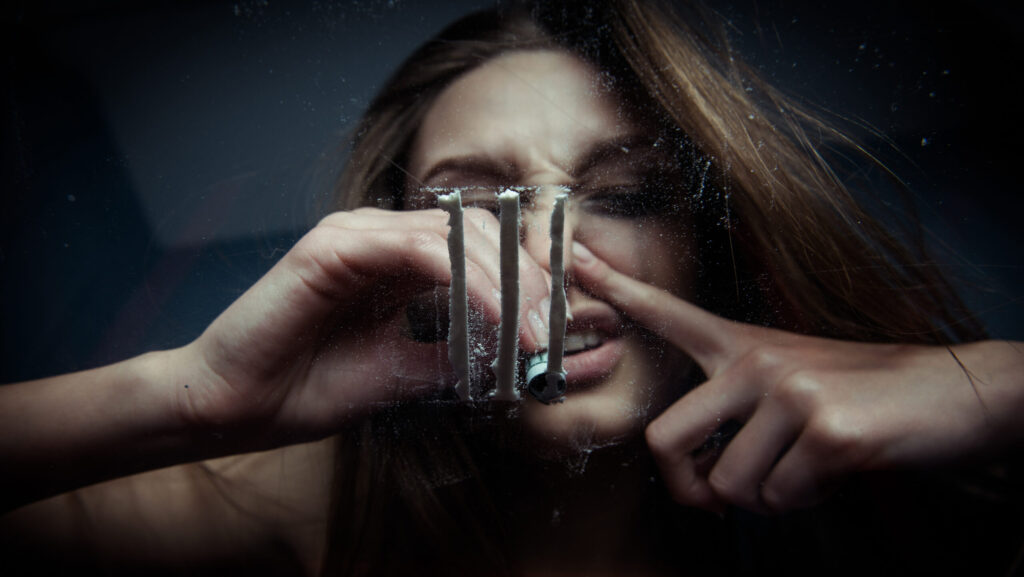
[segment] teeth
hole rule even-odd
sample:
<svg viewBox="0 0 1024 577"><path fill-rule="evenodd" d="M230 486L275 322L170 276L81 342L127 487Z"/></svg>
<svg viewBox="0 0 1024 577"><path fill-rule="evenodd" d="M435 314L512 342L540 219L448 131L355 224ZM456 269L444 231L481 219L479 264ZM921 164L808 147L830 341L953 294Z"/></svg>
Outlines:
<svg viewBox="0 0 1024 577"><path fill-rule="evenodd" d="M603 341L602 337L597 331L587 330L588 331L579 332L566 335L564 343L564 350L566 354L571 354L582 351L589 348L593 348L600 345Z"/></svg>

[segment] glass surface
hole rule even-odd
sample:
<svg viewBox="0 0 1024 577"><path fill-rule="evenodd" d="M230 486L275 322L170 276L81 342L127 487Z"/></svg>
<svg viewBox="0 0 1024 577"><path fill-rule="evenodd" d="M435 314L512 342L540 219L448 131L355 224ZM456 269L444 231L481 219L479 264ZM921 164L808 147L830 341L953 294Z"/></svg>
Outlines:
<svg viewBox="0 0 1024 577"><path fill-rule="evenodd" d="M3 381L12 381L73 370L187 342L280 256L329 206L330 183L344 159L345 143L363 108L389 73L412 49L461 13L487 5L480 2L317 2L306 4L244 1L147 5L48 2L26 5L14 30L16 50L6 88L3 179ZM967 287L964 295L997 337L1020 337L1021 233L1016 221L1023 207L1014 175L1019 140L1009 133L1015 102L999 79L1022 55L996 6L980 6L966 19L959 12L888 5L791 6L779 3L730 3L719 8L733 25L733 38L744 57L777 85L835 114L878 129L875 141L868 143L911 187L941 264Z"/></svg>
<svg viewBox="0 0 1024 577"><path fill-rule="evenodd" d="M84 369L189 342L279 259L325 213L356 122L385 79L412 50L458 16L491 4L479 1L439 2L388 1L284 3L262 0L230 2L92 3L50 2L20 8L4 94L0 278L0 382L12 382ZM728 20L739 52L774 85L864 129L864 145L908 184L938 266L951 277L995 338L1024 339L1024 234L1019 222L1024 206L1018 176L1017 95L1006 87L1023 57L1016 25L993 3L963 11L922 2L899 4L876 1L827 5L752 1L715 5ZM656 170L630 181L596 181L573 189L570 206L580 232L597 243L614 244L683 210L662 193L667 183L685 180L692 190L702 190L700 163L684 174ZM410 314L427 342L431 325L441 328L444 307L430 291ZM886 175L867 167L857 178L884 191L863 200L876 208L906 210L886 197ZM496 213L495 184L488 182L463 190L465 203ZM577 450L557 461L571 476L586 473L593 446L581 440ZM784 547L784 535L751 515L749 538ZM411 198L408 208L434 207L430 192ZM546 521L555 528L566 513L555 503ZM598 472L614 482L617 470L596 459ZM876 527L845 526L842 531L871 532ZM757 558L739 564L756 572ZM488 415L490 425L509 415ZM655 157L645 166L665 166ZM588 347L585 335L573 347ZM488 335L475 345L494 344Z"/></svg>

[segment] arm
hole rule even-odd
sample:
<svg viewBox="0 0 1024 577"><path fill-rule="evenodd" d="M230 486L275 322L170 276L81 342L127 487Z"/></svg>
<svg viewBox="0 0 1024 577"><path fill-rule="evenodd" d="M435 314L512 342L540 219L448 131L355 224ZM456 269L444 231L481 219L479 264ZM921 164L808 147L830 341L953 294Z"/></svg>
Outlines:
<svg viewBox="0 0 1024 577"><path fill-rule="evenodd" d="M924 467L973 461L1024 445L1024 344L991 340L948 347L846 342L807 336L734 322L713 315L666 292L622 275L577 243L574 247L574 272L585 286L690 355L709 379L677 401L647 427L646 438L673 498L682 503L717 510L730 503L759 512L781 511L822 501L844 476L860 471ZM697 454L711 434L730 419L743 425L719 455Z"/></svg>
<svg viewBox="0 0 1024 577"><path fill-rule="evenodd" d="M194 432L181 417L176 408L173 390L189 385L180 368L190 365L188 348L145 355L113 365L73 374L0 387L0 455L3 459L5 474L0 477L0 502L4 511L41 498L104 480L178 463L225 454L225 448L212 443L197 443Z"/></svg>
<svg viewBox="0 0 1024 577"><path fill-rule="evenodd" d="M202 568L231 566L233 570L252 568L257 573L318 574L325 542L329 496L333 471L333 440L319 442L171 467L104 482L33 503L0 518L0 552L8 566L33 567L34 574L62 574L77 569L102 566L109 571L134 573L160 566L160 572L194 572Z"/></svg>
<svg viewBox="0 0 1024 577"><path fill-rule="evenodd" d="M4 509L102 481L181 463L316 441L335 433L381 405L428 394L452 384L444 343L420 343L408 338L404 306L412 296L448 283L450 271L447 243L447 216L440 210L398 213L366 209L328 216L215 321L196 341L180 349L144 355L115 365L49 379L0 387L0 463ZM78 495L113 495L125 489L140 500L124 518L125 526L165 526L160 516L179 510L186 524L202 531L221 522L223 510L189 498L205 486L182 469L161 471L84 490ZM467 211L467 272L470 301L491 323L498 323L500 304L495 294L499 285L497 224L486 210ZM548 295L543 271L532 260L522 259L522 315ZM58 498L18 516L57 511L68 519L73 513L73 499ZM536 348L538 341L523 318L520 339L526 349ZM118 508L95 507L96 515L117 517ZM260 476L234 468L230 480ZM210 493L227 502L235 495L231 490ZM280 477L271 470L267 484ZM162 485L182 490L152 490Z"/></svg>

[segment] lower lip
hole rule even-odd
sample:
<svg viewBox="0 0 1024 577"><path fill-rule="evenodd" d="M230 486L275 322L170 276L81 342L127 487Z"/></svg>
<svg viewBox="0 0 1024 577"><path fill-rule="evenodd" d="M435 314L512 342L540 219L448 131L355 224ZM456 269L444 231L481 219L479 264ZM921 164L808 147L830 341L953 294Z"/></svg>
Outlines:
<svg viewBox="0 0 1024 577"><path fill-rule="evenodd" d="M581 384L608 376L618 364L625 352L625 344L621 338L617 338L606 341L596 348L583 352L567 355L563 360L563 367L567 374L567 386L572 387L577 387Z"/></svg>

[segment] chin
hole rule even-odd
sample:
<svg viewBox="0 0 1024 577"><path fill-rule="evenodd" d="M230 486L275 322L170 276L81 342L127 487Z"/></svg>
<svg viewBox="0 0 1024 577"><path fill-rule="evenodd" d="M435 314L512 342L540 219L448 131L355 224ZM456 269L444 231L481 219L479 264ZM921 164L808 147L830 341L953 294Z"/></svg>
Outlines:
<svg viewBox="0 0 1024 577"><path fill-rule="evenodd" d="M522 410L523 427L540 455L555 458L635 441L641 435L646 425L665 408L680 389L678 376L685 374L688 363L683 359L665 360L662 346L652 348L639 337L631 336L604 343L599 348L566 357L567 379L567 394L562 402L545 405L530 398L524 399ZM616 361L610 371L595 375L591 368L610 357ZM575 375L572 370L574 364L583 369Z"/></svg>

